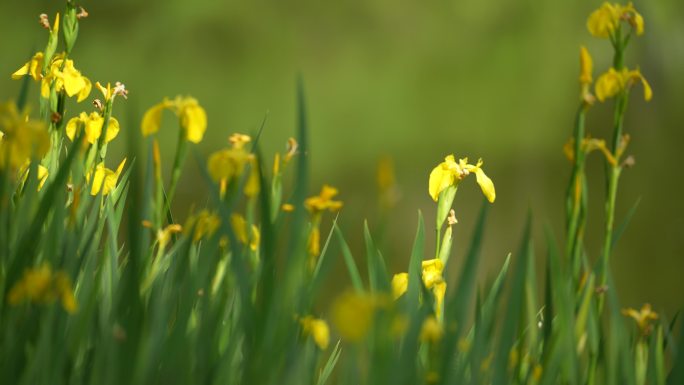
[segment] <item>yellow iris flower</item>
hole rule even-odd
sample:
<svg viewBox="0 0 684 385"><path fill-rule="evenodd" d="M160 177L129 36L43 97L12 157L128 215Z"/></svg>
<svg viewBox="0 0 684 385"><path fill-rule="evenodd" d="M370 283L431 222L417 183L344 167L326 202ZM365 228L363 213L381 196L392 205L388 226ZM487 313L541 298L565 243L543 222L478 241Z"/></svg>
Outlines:
<svg viewBox="0 0 684 385"><path fill-rule="evenodd" d="M101 190L103 195L109 194L116 186L119 177L122 171L126 161L125 157L115 171L106 168L102 162L97 165L94 174L93 181L92 179L91 195L96 196Z"/></svg>
<svg viewBox="0 0 684 385"><path fill-rule="evenodd" d="M329 344L330 333L328 324L324 320L315 318L311 316L306 316L299 320L302 327L303 334L311 336L314 342L321 350L326 350Z"/></svg>
<svg viewBox="0 0 684 385"><path fill-rule="evenodd" d="M81 102L89 96L92 86L91 81L80 73L74 66L73 60L68 59L64 61L64 54L56 54L51 60L45 75L41 73L44 58L43 53L38 52L34 55L32 59L12 74L12 79L19 79L27 74L37 81L41 80L41 96L48 99L50 95L50 87L53 86L57 92L64 90L69 97L77 96L77 102Z"/></svg>
<svg viewBox="0 0 684 385"><path fill-rule="evenodd" d="M607 72L601 75L597 80L595 86L595 92L598 99L602 102L609 98L613 97L619 93L629 89L638 81L642 83L644 90L644 98L646 101L650 101L653 95L650 85L640 72L639 69L635 70L630 70L624 67L622 70L618 71L611 67Z"/></svg>
<svg viewBox="0 0 684 385"><path fill-rule="evenodd" d="M203 210L195 216L191 216L187 221L184 228L188 234L191 230L193 242L197 242L204 237L211 237L219 227L221 222L219 217L217 215L206 210Z"/></svg>
<svg viewBox="0 0 684 385"><path fill-rule="evenodd" d="M93 112L89 115L84 112L81 112L78 117L75 117L69 120L66 126L66 134L69 139L73 141L76 134L81 128L85 128L85 138L88 143L92 144L96 144L101 135L104 119L99 113ZM120 130L119 122L116 118L110 117L105 138L105 143L107 143L114 139L118 134Z"/></svg>
<svg viewBox="0 0 684 385"><path fill-rule="evenodd" d="M644 22L643 18L636 10L631 2L625 6L604 2L600 8L591 13L587 21L587 27L590 33L594 36L604 38L611 38L613 34L617 29L622 20L626 21L630 24L637 35L642 35L644 31Z"/></svg>
<svg viewBox="0 0 684 385"><path fill-rule="evenodd" d="M622 314L628 317L630 317L636 322L637 326L642 334L647 335L651 332L651 322L656 320L659 318L657 313L653 311L650 304L646 303L642 307L639 311L632 308L627 308L622 310Z"/></svg>
<svg viewBox="0 0 684 385"><path fill-rule="evenodd" d="M480 159L476 165L468 164L468 158L460 159L457 164L453 155L445 156L445 161L441 163L433 169L429 177L429 193L433 200L437 201L441 192L450 186L458 184L461 180L471 173L475 173L477 182L481 188L483 193L489 202L494 202L496 197L494 185L492 181L484 172L481 167L483 163Z"/></svg>
<svg viewBox="0 0 684 385"><path fill-rule="evenodd" d="M4 104L0 104L0 131L3 134L0 141L0 169L10 168L16 170L20 169L32 156L38 159L42 158L48 151L51 145L50 136L43 122L29 120L27 112L20 112L17 107L12 101Z"/></svg>
<svg viewBox="0 0 684 385"><path fill-rule="evenodd" d="M436 313L440 314L444 300L446 289L446 282L444 282L443 275L444 264L440 259L422 260L422 277L423 283L427 289L431 289L435 295L436 309ZM392 282L391 281L393 299L395 300L402 296L408 290L408 274L404 272L393 275Z"/></svg>
<svg viewBox="0 0 684 385"><path fill-rule="evenodd" d="M200 106L197 100L191 97L185 97L177 96L174 100L165 99L160 103L150 108L143 117L141 128L143 136L147 137L158 132L161 122L161 114L163 110L168 109L178 116L184 135L185 139L193 143L199 143L203 138L207 125L207 117L204 108Z"/></svg>
<svg viewBox="0 0 684 385"><path fill-rule="evenodd" d="M12 305L17 305L27 300L39 304L48 304L53 302L58 299L60 300L64 309L70 313L74 313L78 307L68 275L64 271L53 272L49 265L44 264L39 267L29 269L25 271L21 279L13 285L8 295L8 302Z"/></svg>
<svg viewBox="0 0 684 385"><path fill-rule="evenodd" d="M20 68L11 75L11 79L17 80L21 78L26 75L30 76L36 81L42 80L42 71L44 56L43 52L38 52L26 63Z"/></svg>
<svg viewBox="0 0 684 385"><path fill-rule="evenodd" d="M306 208L313 213L321 212L326 210L335 211L339 210L343 204L341 201L334 201L332 198L338 194L338 190L335 188L326 184L323 186L319 195L310 197L306 199L304 203Z"/></svg>

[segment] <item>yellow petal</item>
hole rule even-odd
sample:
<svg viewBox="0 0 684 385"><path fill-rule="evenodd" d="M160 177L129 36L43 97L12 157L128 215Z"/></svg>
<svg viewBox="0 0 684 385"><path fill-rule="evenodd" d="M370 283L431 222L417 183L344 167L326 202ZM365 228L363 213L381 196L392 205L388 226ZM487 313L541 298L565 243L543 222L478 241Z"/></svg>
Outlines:
<svg viewBox="0 0 684 385"><path fill-rule="evenodd" d="M96 144L101 134L102 128L105 119L96 112L93 112L87 117L85 126L86 140L91 144Z"/></svg>
<svg viewBox="0 0 684 385"><path fill-rule="evenodd" d="M113 117L111 117L108 125L105 139L105 143L107 143L113 140L118 134L120 130L120 128L119 123L117 119Z"/></svg>
<svg viewBox="0 0 684 385"><path fill-rule="evenodd" d="M604 2L601 7L590 14L590 15L587 21L587 28L592 35L596 37L609 38L611 34L615 29L619 20L619 11L615 6L610 4L611 3Z"/></svg>
<svg viewBox="0 0 684 385"><path fill-rule="evenodd" d="M633 25L638 36L642 35L644 32L644 20L642 16L643 15L641 15L635 11L634 10L633 21Z"/></svg>
<svg viewBox="0 0 684 385"><path fill-rule="evenodd" d="M644 90L644 98L647 102L651 100L653 95L652 90L650 85L647 81L643 76L640 76Z"/></svg>
<svg viewBox="0 0 684 385"><path fill-rule="evenodd" d="M48 78L43 78L41 82L41 97L46 99L50 97L50 92L51 80Z"/></svg>
<svg viewBox="0 0 684 385"><path fill-rule="evenodd" d="M93 177L91 188L91 195L95 196L99 193L102 188L103 183L106 174L106 170L103 163L99 163L96 167Z"/></svg>
<svg viewBox="0 0 684 385"><path fill-rule="evenodd" d="M454 183L454 175L452 171L447 167L447 163L445 162L435 167L430 174L429 179L429 194L436 203L440 193L445 189Z"/></svg>
<svg viewBox="0 0 684 385"><path fill-rule="evenodd" d="M595 84L595 92L598 99L602 102L609 98L613 97L621 91L622 87L620 76L612 67L607 72L601 75L597 80Z"/></svg>
<svg viewBox="0 0 684 385"><path fill-rule="evenodd" d="M478 167L475 171L477 183L479 184L483 193L489 202L492 203L495 201L496 195L494 185L491 179L486 175L482 169Z"/></svg>
<svg viewBox="0 0 684 385"><path fill-rule="evenodd" d="M193 143L198 143L202 140L207 124L207 119L205 110L198 104L194 103L186 106L181 113L181 125L185 130L187 140Z"/></svg>
<svg viewBox="0 0 684 385"><path fill-rule="evenodd" d="M79 126L81 124L81 120L77 117L74 117L69 120L67 124L65 129L67 137L72 141L73 141Z"/></svg>
<svg viewBox="0 0 684 385"><path fill-rule="evenodd" d="M579 80L581 84L591 84L592 80L593 65L593 61L591 56L588 51L584 46L580 46L580 75Z"/></svg>
<svg viewBox="0 0 684 385"><path fill-rule="evenodd" d="M408 286L408 273L403 273L395 274L393 277L391 282L393 298L395 300L402 296L407 290Z"/></svg>
<svg viewBox="0 0 684 385"><path fill-rule="evenodd" d="M75 69L74 65L72 60L66 60L65 64L63 69L61 78L64 84L64 88L68 96L71 97L75 95L80 93L86 87L86 83L83 77L79 71Z"/></svg>
<svg viewBox="0 0 684 385"><path fill-rule="evenodd" d="M84 85L78 93L77 98L77 102L80 102L86 99L89 95L91 91L92 87L91 81L87 78L83 76L84 77L81 77L84 83Z"/></svg>
<svg viewBox="0 0 684 385"><path fill-rule="evenodd" d="M144 115L141 126L141 130L144 137L154 134L158 132L161 122L161 113L165 107L165 103L160 103L148 109Z"/></svg>

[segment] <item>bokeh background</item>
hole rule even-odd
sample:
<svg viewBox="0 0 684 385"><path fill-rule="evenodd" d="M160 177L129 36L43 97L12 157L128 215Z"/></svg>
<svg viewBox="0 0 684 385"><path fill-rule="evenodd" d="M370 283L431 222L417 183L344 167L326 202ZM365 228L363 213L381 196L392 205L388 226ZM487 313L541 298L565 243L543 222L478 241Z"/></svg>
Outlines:
<svg viewBox="0 0 684 385"><path fill-rule="evenodd" d="M544 228L549 225L560 241L563 237L563 199L570 168L561 148L571 134L578 97L578 48L584 43L595 58L595 77L609 66L612 54L609 42L591 37L584 26L589 13L600 5L599 1L480 0L399 2L392 0L315 1L119 0L82 3L91 15L81 22L79 41L73 54L77 68L94 81L123 81L130 90L129 100L116 102L115 111L127 135L138 135L141 112L164 97L183 93L197 97L209 114L209 129L197 150L205 154L225 146L231 132L254 133L267 114L263 143L265 154L283 150L296 125L296 78L301 73L304 79L311 136L312 194L325 182L338 186L345 204L339 219L358 257L362 257L362 217L378 232L376 165L382 157L393 159L400 198L387 217L382 250L395 272L405 270L419 209L424 213L430 237L435 207L427 193L428 172L448 154L486 160L484 168L496 184L497 200L491 209L481 272L483 279L491 275L508 253L516 250L527 210L533 211L538 259L545 255ZM630 67L639 66L653 87L655 98L646 104L638 88L632 93L625 130L633 136L629 151L637 159L636 166L623 173L619 192L617 220L640 198L640 205L611 262L622 303L635 307L646 301L672 315L684 305L684 212L681 150L684 136L684 7L680 0L640 1L635 4L646 20L646 34L632 41L626 61ZM53 15L64 8L60 1L1 1L0 6L0 100L16 97L20 84L8 78L34 51L44 48L46 34L37 23L39 13ZM457 218L455 259L463 255L482 197L473 179L465 181L456 198ZM603 165L597 153L589 161L591 209L587 248L592 256L598 255L602 234ZM184 216L193 202L206 200L195 161L190 156L175 208ZM610 137L612 102L592 108L587 129L594 137ZM170 168L177 134L177 124L167 115L161 142ZM111 168L124 153L125 140L114 144ZM72 114L91 109L87 103L68 105ZM335 286L344 285L346 274L341 270Z"/></svg>

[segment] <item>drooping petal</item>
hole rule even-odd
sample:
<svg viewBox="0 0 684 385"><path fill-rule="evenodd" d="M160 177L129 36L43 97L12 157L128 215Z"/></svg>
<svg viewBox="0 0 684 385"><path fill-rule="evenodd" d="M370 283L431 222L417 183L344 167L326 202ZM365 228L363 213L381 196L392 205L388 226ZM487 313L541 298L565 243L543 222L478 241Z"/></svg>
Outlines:
<svg viewBox="0 0 684 385"><path fill-rule="evenodd" d="M408 273L399 273L394 275L391 282L393 298L395 300L402 296L407 290L408 286Z"/></svg>
<svg viewBox="0 0 684 385"><path fill-rule="evenodd" d="M446 162L442 162L434 168L430 174L429 179L429 194L436 203L438 201L439 195L442 191L454 183L454 176L453 172L449 169Z"/></svg>
<svg viewBox="0 0 684 385"><path fill-rule="evenodd" d="M82 75L82 79L84 83L84 84L83 88L78 92L77 98L77 102L79 102L79 103L84 100L88 97L90 93L92 88L92 84L90 80Z"/></svg>
<svg viewBox="0 0 684 385"><path fill-rule="evenodd" d="M602 102L618 94L622 89L622 84L620 76L612 67L607 72L601 75L597 80L595 84L595 92L598 99Z"/></svg>
<svg viewBox="0 0 684 385"><path fill-rule="evenodd" d="M118 134L120 130L120 126L118 121L115 117L111 117L109 121L106 133L105 139L105 143L107 143L113 140Z"/></svg>
<svg viewBox="0 0 684 385"><path fill-rule="evenodd" d="M181 119L181 125L185 130L187 140L193 143L199 143L202 139L207 126L207 118L205 110L200 105L195 102L188 105L183 109L180 117Z"/></svg>
<svg viewBox="0 0 684 385"><path fill-rule="evenodd" d="M64 88L68 96L71 97L77 94L80 94L83 89L86 88L86 83L83 77L79 71L75 69L74 65L72 60L67 59L65 63L63 68L61 77L64 85Z"/></svg>
<svg viewBox="0 0 684 385"><path fill-rule="evenodd" d="M640 76L641 81L644 89L644 97L645 101L650 101L652 98L653 94L651 86L643 76Z"/></svg>
<svg viewBox="0 0 684 385"><path fill-rule="evenodd" d="M155 105L146 111L146 113L144 114L141 126L142 135L145 137L156 133L159 129L161 122L161 114L165 106L164 102L159 104Z"/></svg>
<svg viewBox="0 0 684 385"><path fill-rule="evenodd" d="M482 169L478 167L475 171L476 179L483 193L489 202L492 203L495 201L496 195L494 185L491 179L486 175Z"/></svg>
<svg viewBox="0 0 684 385"><path fill-rule="evenodd" d="M84 123L80 116L79 117L75 117L70 119L67 124L65 129L67 137L72 141L73 141L75 137L80 125ZM81 115L85 115L85 113L81 113Z"/></svg>

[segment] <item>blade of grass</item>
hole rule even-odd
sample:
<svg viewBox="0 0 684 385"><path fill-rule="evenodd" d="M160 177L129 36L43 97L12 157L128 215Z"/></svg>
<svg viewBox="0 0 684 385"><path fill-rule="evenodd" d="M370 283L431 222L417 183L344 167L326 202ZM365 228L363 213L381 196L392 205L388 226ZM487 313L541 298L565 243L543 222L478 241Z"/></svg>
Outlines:
<svg viewBox="0 0 684 385"><path fill-rule="evenodd" d="M363 286L363 282L357 266L351 251L348 245L345 240L341 230L337 224L335 224L334 227L347 269L349 273L352 284L356 292L363 293L364 289Z"/></svg>

